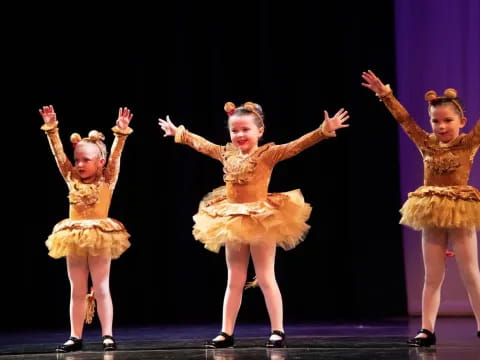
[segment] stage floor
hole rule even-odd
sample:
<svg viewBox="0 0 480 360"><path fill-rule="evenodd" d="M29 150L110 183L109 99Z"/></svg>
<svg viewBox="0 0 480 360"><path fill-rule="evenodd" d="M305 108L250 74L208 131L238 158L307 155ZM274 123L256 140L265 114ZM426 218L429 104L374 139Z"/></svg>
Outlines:
<svg viewBox="0 0 480 360"><path fill-rule="evenodd" d="M341 360L339 359L366 360L386 359L391 360L480 360L480 339L476 335L476 325L473 317L444 317L439 319L436 331L437 335L437 345L430 348L409 348L404 341L418 330L420 318L398 319L379 322L355 322L286 324L287 348L281 349L266 349L264 345L269 333L268 326L256 324L238 324L235 335L235 349L203 349L204 341L218 333L218 325L176 325L117 327L114 334L118 344L118 351L104 353L102 349L99 329L87 325L84 337L84 346L82 351L56 355L54 348L69 336L64 330L42 330L7 332L0 333L0 359L63 359L68 360L83 359L120 360L141 359L145 360L162 359L182 359L189 360L198 359L231 360L264 359L272 360L303 359Z"/></svg>

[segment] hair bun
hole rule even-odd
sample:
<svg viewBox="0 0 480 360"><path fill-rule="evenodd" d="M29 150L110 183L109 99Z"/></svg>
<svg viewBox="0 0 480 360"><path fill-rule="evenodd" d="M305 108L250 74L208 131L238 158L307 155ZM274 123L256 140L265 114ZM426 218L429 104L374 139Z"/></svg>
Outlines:
<svg viewBox="0 0 480 360"><path fill-rule="evenodd" d="M235 104L232 102L226 102L224 106L224 110L229 116L233 114L236 108Z"/></svg>
<svg viewBox="0 0 480 360"><path fill-rule="evenodd" d="M70 137L70 142L73 144L77 144L81 139L81 138L80 134L76 133L72 133Z"/></svg>
<svg viewBox="0 0 480 360"><path fill-rule="evenodd" d="M436 99L437 98L437 94L436 91L432 90L430 90L425 93L425 100L429 102L430 102Z"/></svg>
<svg viewBox="0 0 480 360"><path fill-rule="evenodd" d="M444 95L448 98L457 98L457 91L455 89L451 88L447 88L446 90L445 88Z"/></svg>
<svg viewBox="0 0 480 360"><path fill-rule="evenodd" d="M256 106L256 104L252 102L245 102L243 105L244 108L250 111L255 112L257 111Z"/></svg>
<svg viewBox="0 0 480 360"><path fill-rule="evenodd" d="M96 141L101 140L103 141L105 139L104 135L100 132L96 130L91 130L88 134L89 139L92 141Z"/></svg>

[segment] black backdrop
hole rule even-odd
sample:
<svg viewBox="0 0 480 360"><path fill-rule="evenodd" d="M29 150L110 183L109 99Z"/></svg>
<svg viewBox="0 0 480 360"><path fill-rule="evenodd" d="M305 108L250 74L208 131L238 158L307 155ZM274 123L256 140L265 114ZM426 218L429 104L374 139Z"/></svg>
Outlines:
<svg viewBox="0 0 480 360"><path fill-rule="evenodd" d="M123 222L131 234L132 247L112 264L111 283L116 325L220 322L226 275L223 249L219 255L207 251L191 236L192 218L203 195L223 183L221 164L163 136L156 119L169 114L174 121L220 145L228 141L223 103L253 101L262 104L266 117L265 141L287 142L321 125L324 108L332 115L342 106L351 113L350 128L338 131L337 138L328 140L275 167L269 190L282 191L300 188L313 209L309 223L312 227L304 243L289 252L277 251L276 275L284 297L285 322L354 319L374 319L407 314L399 216L400 203L397 152L397 125L386 110L361 83L361 71L372 68L387 79L395 79L393 2L336 2L323 9L314 1L279 2L262 0L223 3L216 8L203 2L191 3L181 1L159 4L156 9L134 5L106 10L87 5L70 10L47 7L15 12L17 30L28 24L32 31L22 35L21 31L8 39L10 65L4 65L10 84L5 122L14 126L14 150L6 155L18 166L6 192L11 205L7 221L15 230L5 241L16 249L2 252L6 307L1 328L67 327L69 290L65 261L49 258L44 242L56 222L68 216L67 189L57 169L42 130L38 109L43 105L54 104L66 150L70 133L78 130L84 137L91 128L105 132L109 147L113 138L111 131L119 106L127 106L135 113L131 125L135 132L128 138L122 159L121 171L109 215ZM269 322L260 289L246 291L238 322Z"/></svg>

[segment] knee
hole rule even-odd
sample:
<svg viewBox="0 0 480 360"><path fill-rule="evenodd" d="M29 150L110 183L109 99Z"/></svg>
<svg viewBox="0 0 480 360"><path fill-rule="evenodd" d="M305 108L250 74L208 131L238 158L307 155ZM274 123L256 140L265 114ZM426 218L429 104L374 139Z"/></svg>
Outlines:
<svg viewBox="0 0 480 360"><path fill-rule="evenodd" d="M438 275L428 275L428 273L425 277L424 282L425 287L433 288L437 288L441 286L443 282L444 278L444 274Z"/></svg>
<svg viewBox="0 0 480 360"><path fill-rule="evenodd" d="M107 286L100 286L94 289L94 296L98 299L102 299L110 295L109 287Z"/></svg>
<svg viewBox="0 0 480 360"><path fill-rule="evenodd" d="M71 298L74 300L84 300L86 295L87 290L85 287L79 286L72 286L71 291Z"/></svg>
<svg viewBox="0 0 480 360"><path fill-rule="evenodd" d="M257 278L258 286L263 290L267 290L275 287L276 285L276 281L274 276L270 276L262 274L258 275L257 274L256 280Z"/></svg>
<svg viewBox="0 0 480 360"><path fill-rule="evenodd" d="M229 291L233 291L233 292L237 291L239 292L243 291L243 289L246 283L246 277L241 277L239 278L230 278L228 281L227 287Z"/></svg>
<svg viewBox="0 0 480 360"><path fill-rule="evenodd" d="M480 273L477 267L470 267L472 268L462 269L461 272L462 278L464 283L466 287L473 286L480 286Z"/></svg>

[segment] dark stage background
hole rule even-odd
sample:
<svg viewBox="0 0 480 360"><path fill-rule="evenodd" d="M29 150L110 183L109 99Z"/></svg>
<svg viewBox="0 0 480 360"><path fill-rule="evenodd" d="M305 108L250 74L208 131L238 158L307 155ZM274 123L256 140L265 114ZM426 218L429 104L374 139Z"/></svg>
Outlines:
<svg viewBox="0 0 480 360"><path fill-rule="evenodd" d="M111 131L120 105L132 109L134 133L128 138L122 159L121 171L109 215L123 222L131 234L131 248L112 264L111 283L116 325L220 322L226 275L223 250L219 255L207 251L191 236L192 218L202 197L213 188L222 185L221 164L163 136L156 120L169 114L174 122L219 144L229 142L223 103L260 102L266 114L265 141L288 142L321 125L324 108L332 115L343 106L351 113L350 127L339 131L337 137L323 142L276 166L271 182L270 191L284 191L300 188L313 209L309 223L312 227L304 243L289 252L278 250L276 267L278 281L283 294L287 329L289 322L352 319L372 319L406 315L406 301L399 215L400 202L397 145L397 124L370 91L361 87L361 72L371 68L386 79L395 80L393 1L370 2L332 2L324 9L314 1L296 1L283 4L273 1L224 2L216 8L209 4L178 1L156 4L156 9L135 5L107 10L83 4L71 10L48 7L15 11L16 29L29 25L29 34L10 32L7 41L10 64L4 66L9 87L5 119L13 128L15 148L6 155L18 166L6 192L11 206L6 221L15 231L5 237L6 246L11 243L14 249L2 252L4 299L4 311L1 326L4 330L20 328L68 327L69 289L65 261L49 258L44 243L56 222L68 216L67 188L58 171L41 126L40 106L54 104L65 149L70 152L68 137L76 130L84 137L93 128L104 132L109 147L113 138ZM247 290L237 322L269 322L260 289Z"/></svg>

